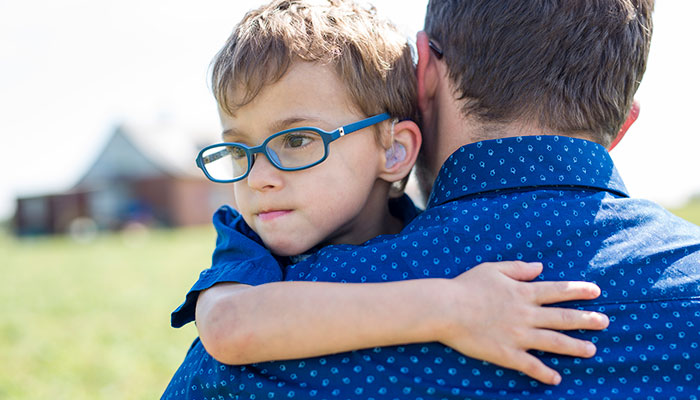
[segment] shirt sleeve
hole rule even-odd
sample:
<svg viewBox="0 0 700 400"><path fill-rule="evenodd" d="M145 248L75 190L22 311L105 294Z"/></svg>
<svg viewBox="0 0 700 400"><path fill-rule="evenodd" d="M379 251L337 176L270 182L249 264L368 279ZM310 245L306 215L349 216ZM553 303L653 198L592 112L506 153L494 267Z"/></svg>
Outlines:
<svg viewBox="0 0 700 400"><path fill-rule="evenodd" d="M282 280L282 268L279 262L264 246L260 238L245 222L239 213L225 205L215 212L213 219L213 223L217 233L216 247L212 257L212 266L201 272L199 278L187 294L185 300L171 315L171 326L177 328L181 327L195 319L195 308L199 293L203 290L207 289L218 283L229 282L234 282L253 286Z"/></svg>

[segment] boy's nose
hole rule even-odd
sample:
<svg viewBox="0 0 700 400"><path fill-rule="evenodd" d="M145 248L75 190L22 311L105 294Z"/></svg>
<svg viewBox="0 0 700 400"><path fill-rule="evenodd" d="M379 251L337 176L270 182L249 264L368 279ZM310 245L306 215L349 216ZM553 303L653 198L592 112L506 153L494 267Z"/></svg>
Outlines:
<svg viewBox="0 0 700 400"><path fill-rule="evenodd" d="M259 153L256 154L252 164L251 169L246 179L249 187L254 190L261 191L278 189L282 187L283 183L282 174L284 172L273 166L264 154Z"/></svg>

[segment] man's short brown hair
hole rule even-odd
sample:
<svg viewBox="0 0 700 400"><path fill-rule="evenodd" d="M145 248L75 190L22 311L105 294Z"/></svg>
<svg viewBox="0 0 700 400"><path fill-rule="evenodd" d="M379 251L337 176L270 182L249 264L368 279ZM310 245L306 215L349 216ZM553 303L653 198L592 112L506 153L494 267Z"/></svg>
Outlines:
<svg viewBox="0 0 700 400"><path fill-rule="evenodd" d="M212 65L212 88L220 108L231 115L236 109L253 100L265 86L281 79L292 62L305 61L334 66L351 99L358 110L368 116L388 111L393 118L417 120L416 83L412 53L405 37L387 20L380 18L373 7L362 7L350 0L275 0L247 13L214 59Z"/></svg>
<svg viewBox="0 0 700 400"><path fill-rule="evenodd" d="M463 112L485 122L505 123L521 120L534 122L545 128L566 134L587 133L594 140L606 146L615 138L628 113L645 69L652 29L653 0L430 0L425 21L425 31L443 50L450 77L459 98L464 100Z"/></svg>

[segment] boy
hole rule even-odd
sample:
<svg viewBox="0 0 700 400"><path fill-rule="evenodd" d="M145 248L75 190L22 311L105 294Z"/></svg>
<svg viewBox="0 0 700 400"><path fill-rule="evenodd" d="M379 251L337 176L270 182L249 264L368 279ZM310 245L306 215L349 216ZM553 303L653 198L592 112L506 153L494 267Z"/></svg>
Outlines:
<svg viewBox="0 0 700 400"><path fill-rule="evenodd" d="M261 243L277 256L298 256L317 246L361 244L379 235L398 233L416 212L406 196L390 204L388 200L393 184L404 179L413 167L421 141L414 100L416 87L411 54L404 38L388 23L349 2L310 5L302 1L277 1L247 14L216 58L213 70L213 88L219 104L225 144L204 148L197 162L211 180L233 183L238 214L224 208L214 217L219 236L212 269L205 271L188 295L185 304L173 314L173 326L181 326L195 317L201 340L195 342L182 366L209 362L201 344L218 360L231 365L316 356L369 347L438 340L467 354L523 371L547 383L558 383L558 375L524 351L533 348L590 358L595 351L591 344L558 335L553 343L528 343L528 334L516 341L508 328L521 323L529 328L603 329L607 322L600 315L576 314L573 325L521 322L512 315L485 313L482 319L454 306L452 295L466 297L468 284L497 284L504 281L495 268L477 268L452 280L430 280L360 285L322 283L280 282L283 273ZM200 382L214 374L219 383L247 368L221 365L202 374L186 375L177 372L164 397L187 393L203 397L205 390L244 393L244 387L214 387ZM503 346L516 348L517 357L503 349L485 349L462 343L470 339L455 334L456 319L483 330L472 335L504 337ZM597 296L594 285L582 284L560 293L550 292L545 303ZM238 294L224 311L205 307L222 285L236 285ZM496 268L523 270L506 274L520 280L532 280L539 272L539 266L505 263ZM210 319L235 319L235 331L221 330ZM513 302L512 310L532 301L525 296L502 302ZM295 312L275 312L295 301ZM491 323L500 317L502 325Z"/></svg>

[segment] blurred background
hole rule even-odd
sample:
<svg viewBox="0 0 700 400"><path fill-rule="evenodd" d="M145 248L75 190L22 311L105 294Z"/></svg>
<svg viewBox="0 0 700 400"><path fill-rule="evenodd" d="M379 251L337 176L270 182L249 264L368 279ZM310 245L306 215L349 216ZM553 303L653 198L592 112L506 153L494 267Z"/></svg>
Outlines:
<svg viewBox="0 0 700 400"><path fill-rule="evenodd" d="M169 328L169 312L179 304L201 269L208 267L215 234L207 224L214 209L231 199L228 187L205 182L193 162L198 149L219 139L218 117L207 79L208 64L244 12L262 2L246 0L159 1L33 0L15 2L0 0L0 317L0 399L151 399L159 396L197 333L192 325L179 330ZM641 102L641 115L612 155L632 195L661 203L683 217L700 223L700 129L697 124L700 84L696 76L698 67L696 17L700 12L700 3L688 0L658 2L655 14L655 30L647 72L636 98ZM426 0L375 0L379 12L393 19L412 41L422 25Z"/></svg>

